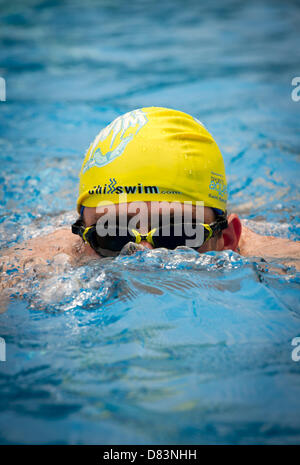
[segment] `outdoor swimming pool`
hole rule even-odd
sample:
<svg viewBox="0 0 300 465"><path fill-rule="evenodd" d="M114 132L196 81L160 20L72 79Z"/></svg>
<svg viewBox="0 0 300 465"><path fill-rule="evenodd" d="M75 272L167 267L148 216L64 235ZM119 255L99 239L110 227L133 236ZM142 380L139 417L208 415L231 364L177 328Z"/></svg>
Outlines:
<svg viewBox="0 0 300 465"><path fill-rule="evenodd" d="M73 267L62 257L56 258L56 268L42 278L31 275L13 289L10 304L0 312L0 335L6 342L6 362L0 362L0 444L193 444L300 443L300 362L292 361L292 339L300 336L299 272L278 262L268 263L229 252L200 255L191 250L168 251L159 249ZM291 79L299 74L299 30L300 10L296 2L256 1L201 2L176 0L156 1L85 1L29 1L0 3L0 75L6 79L6 102L0 102L0 145L1 167L0 243L2 249L69 224L76 218L75 207L79 172L85 151L99 130L119 115L135 108L154 105L176 108L198 117L213 135L224 156L229 186L230 210L239 214L255 231L299 241L299 117L300 103L291 99Z"/></svg>

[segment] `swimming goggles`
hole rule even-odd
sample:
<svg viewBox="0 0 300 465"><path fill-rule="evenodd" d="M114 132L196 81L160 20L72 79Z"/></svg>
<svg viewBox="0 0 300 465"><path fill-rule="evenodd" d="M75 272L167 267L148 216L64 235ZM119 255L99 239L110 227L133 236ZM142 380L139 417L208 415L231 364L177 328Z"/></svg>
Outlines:
<svg viewBox="0 0 300 465"><path fill-rule="evenodd" d="M113 255L117 255L128 242L134 242L138 244L143 241L147 241L155 248L160 248L175 249L176 247L185 245L187 240L194 239L186 234L183 227L181 236L177 235L178 229L178 224L170 222L169 224L154 228L145 235L141 234L135 229L128 230L128 227L115 226L111 235L99 236L96 229L96 224L85 228L82 216L72 226L72 233L80 236L84 242L89 244L98 254L107 256L108 251L113 252ZM215 222L209 224L199 223L198 226L203 226L203 241L192 249L198 249L207 241L215 235L228 227L227 219L224 215L220 215ZM196 227L196 221L188 224L192 227ZM185 222L182 226L186 224Z"/></svg>

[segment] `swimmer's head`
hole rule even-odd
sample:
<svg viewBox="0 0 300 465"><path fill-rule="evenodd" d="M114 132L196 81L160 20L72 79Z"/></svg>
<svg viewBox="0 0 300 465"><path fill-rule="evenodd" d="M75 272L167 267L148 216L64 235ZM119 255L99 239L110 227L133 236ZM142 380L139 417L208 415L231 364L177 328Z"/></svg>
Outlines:
<svg viewBox="0 0 300 465"><path fill-rule="evenodd" d="M215 141L200 121L185 113L171 109L155 107L136 109L117 118L99 133L87 151L80 174L79 196L77 202L78 213L82 207L96 207L104 202L113 203L141 201L157 201L178 202L190 201L193 205L200 201L206 206L221 212L226 212L227 196L227 186L223 158Z"/></svg>

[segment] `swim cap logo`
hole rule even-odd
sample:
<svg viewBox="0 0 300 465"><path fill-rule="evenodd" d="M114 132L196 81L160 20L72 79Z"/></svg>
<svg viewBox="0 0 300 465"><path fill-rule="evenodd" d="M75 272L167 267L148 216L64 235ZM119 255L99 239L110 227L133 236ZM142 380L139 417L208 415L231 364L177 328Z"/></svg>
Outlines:
<svg viewBox="0 0 300 465"><path fill-rule="evenodd" d="M94 141L90 151L90 154L88 159L82 170L82 175L84 173L93 167L102 167L110 163L118 157L122 155L128 143L137 135L140 130L148 121L146 114L142 110L138 109L121 116L117 118L100 132ZM108 142L107 140L112 133L109 150L104 154L99 146L100 143ZM115 141L117 145L113 148Z"/></svg>
<svg viewBox="0 0 300 465"><path fill-rule="evenodd" d="M113 193L116 189L116 187L115 187L117 183L115 179L116 178L110 178L110 183L108 187L109 187L109 189L107 193Z"/></svg>
<svg viewBox="0 0 300 465"><path fill-rule="evenodd" d="M103 194L144 194L142 193L149 194L160 194L159 186L153 185L143 186L142 183L138 183L135 185L119 185L115 178L109 178L110 184L106 183L103 185L94 186L93 188L88 191L90 195L98 194L102 195ZM163 193L169 193L167 192L160 192ZM178 192L172 192L175 193L180 193Z"/></svg>
<svg viewBox="0 0 300 465"><path fill-rule="evenodd" d="M226 202L227 191L227 187L222 175L217 173L211 172L211 178L209 188L211 191L215 191L219 195L214 195L210 193L209 192L209 197L217 199L223 202Z"/></svg>

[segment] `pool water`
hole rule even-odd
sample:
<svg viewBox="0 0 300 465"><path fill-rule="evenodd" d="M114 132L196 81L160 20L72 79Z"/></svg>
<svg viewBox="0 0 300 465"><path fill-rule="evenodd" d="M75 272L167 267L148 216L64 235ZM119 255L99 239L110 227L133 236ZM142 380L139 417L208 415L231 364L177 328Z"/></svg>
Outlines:
<svg viewBox="0 0 300 465"><path fill-rule="evenodd" d="M242 257L230 251L200 255L191 249L181 248L174 251L159 249L73 266L61 255L43 273L29 274L12 289L9 303L1 304L0 335L6 341L6 362L0 362L0 444L251 444L300 443L300 363L292 360L292 340L300 334L299 273L277 261L266 263L258 257ZM0 0L0 75L6 79L7 100L0 103L0 145L1 167L0 245L2 249L69 225L74 220L79 170L87 147L99 130L120 114L144 106L166 106L185 111L200 119L214 136L224 156L229 186L230 210L238 213L257 232L299 240L299 155L300 103L291 99L291 79L299 74L299 31L300 9L297 2L255 1L202 2L177 0L120 2L116 1L37 1L8 2Z"/></svg>

